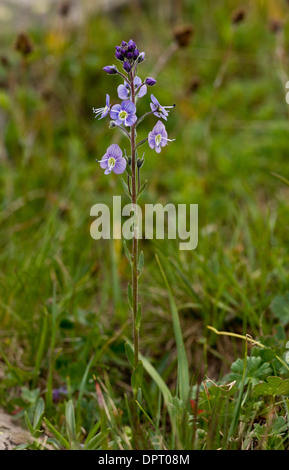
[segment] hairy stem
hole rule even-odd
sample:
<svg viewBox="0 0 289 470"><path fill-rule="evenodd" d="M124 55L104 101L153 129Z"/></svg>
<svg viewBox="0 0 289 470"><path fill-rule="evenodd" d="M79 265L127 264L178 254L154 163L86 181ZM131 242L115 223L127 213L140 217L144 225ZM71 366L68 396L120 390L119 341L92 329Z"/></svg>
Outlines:
<svg viewBox="0 0 289 470"><path fill-rule="evenodd" d="M138 275L137 271L138 253L138 246L137 229L138 228L134 227L133 239L132 256L132 286L133 306L132 310L133 318L133 330L134 352L134 364L135 368L138 364L139 348L139 332L136 326L136 321L138 301ZM136 215L137 189L136 159L136 123L131 128L131 147L132 169L132 186L131 190L132 194L132 202L134 210L134 215ZM134 78L131 72L131 100L135 105L135 99Z"/></svg>

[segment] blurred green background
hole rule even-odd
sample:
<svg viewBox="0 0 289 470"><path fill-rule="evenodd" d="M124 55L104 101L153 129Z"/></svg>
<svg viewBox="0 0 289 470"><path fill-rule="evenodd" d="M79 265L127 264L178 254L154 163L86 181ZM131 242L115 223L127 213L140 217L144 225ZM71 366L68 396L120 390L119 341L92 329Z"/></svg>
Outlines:
<svg viewBox="0 0 289 470"><path fill-rule="evenodd" d="M266 336L279 331L280 322L271 308L273 299L288 292L288 250L289 190L272 172L288 178L288 105L285 100L288 71L289 33L289 3L284 0L211 1L206 0L117 1L28 2L23 11L11 2L2 2L0 9L1 39L0 62L0 160L1 195L0 274L1 403L13 409L19 402L19 386L45 391L48 383L55 388L69 382L72 394L77 391L89 359L93 357L92 372L99 377L108 372L115 395L122 395L128 386L129 370L124 351L124 338L131 335L130 315L125 293L131 273L119 241L95 241L90 236L90 209L97 201L112 204L112 195L124 195L119 176L105 177L96 161L113 141L125 148L127 141L108 127L108 122L94 120L92 107L103 107L106 93L116 102L119 79L105 74L101 68L116 62L114 55L115 45L132 37L147 56L138 73L143 77L157 75L157 84L152 91L163 105L177 104L167 123L168 135L176 140L158 155L147 146L143 177L150 181L141 203L191 203L199 205L199 246L192 252L179 252L177 241L141 241L145 256L145 270L140 282L143 316L140 350L148 356L169 385L175 381L176 349L166 289L155 259L156 252L162 258L178 306L192 375L216 378L227 370L240 351L241 344L208 333L207 324L228 331ZM139 138L145 137L157 121L151 116L143 123ZM139 114L149 109L149 94L140 103Z"/></svg>

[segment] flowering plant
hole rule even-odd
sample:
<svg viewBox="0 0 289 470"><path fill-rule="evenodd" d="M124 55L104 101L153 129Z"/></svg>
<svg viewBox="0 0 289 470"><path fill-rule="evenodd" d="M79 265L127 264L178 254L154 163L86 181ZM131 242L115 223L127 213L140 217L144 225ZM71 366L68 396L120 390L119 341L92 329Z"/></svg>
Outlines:
<svg viewBox="0 0 289 470"><path fill-rule="evenodd" d="M142 370L142 365L139 359L139 332L141 320L141 305L138 300L138 280L142 272L144 260L143 253L138 254L138 226L136 216L136 202L146 187L147 180L141 186L140 170L144 163L144 158L139 158L137 149L148 141L149 147L159 153L170 141L165 126L161 120L167 120L169 109L175 106L162 106L154 95L151 95L150 111L139 117L137 115L137 100L146 95L148 87L153 87L157 83L153 77L147 77L144 81L137 75L139 64L145 60L145 53L139 51L135 42L131 38L128 42L122 41L121 46L116 46L115 56L122 65L123 71L119 71L115 65L106 66L102 69L110 75L119 75L125 81L117 87L118 97L122 100L121 104L110 104L110 95L106 94L106 104L103 108L93 109L95 116L101 119L109 115L111 119L110 127L119 129L130 140L130 153L128 157L116 143L109 146L99 163L106 176L112 173L118 174L127 173L127 180L122 180L123 187L130 199L134 210L134 219L132 249L131 253L124 244L126 254L130 263L132 272L132 284L128 284L128 297L132 312L133 336L134 349L126 343L127 355L133 368L132 381L132 386L135 397L141 384ZM160 119L149 133L148 137L137 143L137 127L147 116L152 114Z"/></svg>

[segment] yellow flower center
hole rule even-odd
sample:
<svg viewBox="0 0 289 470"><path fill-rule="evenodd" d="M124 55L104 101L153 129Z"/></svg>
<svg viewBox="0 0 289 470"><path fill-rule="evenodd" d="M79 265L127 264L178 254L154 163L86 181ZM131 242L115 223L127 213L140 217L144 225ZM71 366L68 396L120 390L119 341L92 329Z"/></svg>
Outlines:
<svg viewBox="0 0 289 470"><path fill-rule="evenodd" d="M114 167L114 166L116 162L116 160L112 157L111 156L108 160L108 163L109 167L112 167L110 168Z"/></svg>
<svg viewBox="0 0 289 470"><path fill-rule="evenodd" d="M156 135L155 139L157 147L159 145L160 145L162 138L161 134L157 134L159 135Z"/></svg>
<svg viewBox="0 0 289 470"><path fill-rule="evenodd" d="M122 110L121 112L120 110L119 117L121 120L125 120L128 115L128 113L126 111Z"/></svg>

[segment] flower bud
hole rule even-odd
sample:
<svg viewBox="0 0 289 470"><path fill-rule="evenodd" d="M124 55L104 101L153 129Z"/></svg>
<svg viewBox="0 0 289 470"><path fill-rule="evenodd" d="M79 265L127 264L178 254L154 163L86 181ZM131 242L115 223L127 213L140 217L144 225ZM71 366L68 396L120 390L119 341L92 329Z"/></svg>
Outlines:
<svg viewBox="0 0 289 470"><path fill-rule="evenodd" d="M111 65L113 66L106 66L102 69L107 73L110 74L114 74L118 73L118 71L115 65Z"/></svg>
<svg viewBox="0 0 289 470"><path fill-rule="evenodd" d="M135 49L133 53L133 57L135 61L138 57L139 55L139 49Z"/></svg>
<svg viewBox="0 0 289 470"><path fill-rule="evenodd" d="M145 60L145 52L141 52L138 57L137 62L140 63Z"/></svg>
<svg viewBox="0 0 289 470"><path fill-rule="evenodd" d="M137 159L137 167L140 168L141 168L141 167L144 163L145 159L144 161L144 158L140 159Z"/></svg>
<svg viewBox="0 0 289 470"><path fill-rule="evenodd" d="M123 61L123 54L122 56L121 52L116 51L115 56L118 60Z"/></svg>
<svg viewBox="0 0 289 470"><path fill-rule="evenodd" d="M126 60L123 64L123 67L126 72L130 72L131 70L131 64L127 61Z"/></svg>
<svg viewBox="0 0 289 470"><path fill-rule="evenodd" d="M129 51L133 51L136 47L136 43L131 39L130 39L127 45Z"/></svg>
<svg viewBox="0 0 289 470"><path fill-rule="evenodd" d="M156 80L155 79L151 77L147 77L145 80L145 82L148 86L152 86L156 84Z"/></svg>

